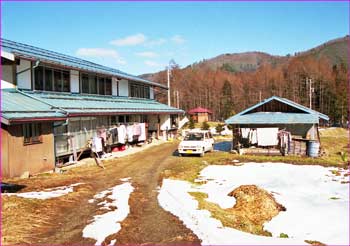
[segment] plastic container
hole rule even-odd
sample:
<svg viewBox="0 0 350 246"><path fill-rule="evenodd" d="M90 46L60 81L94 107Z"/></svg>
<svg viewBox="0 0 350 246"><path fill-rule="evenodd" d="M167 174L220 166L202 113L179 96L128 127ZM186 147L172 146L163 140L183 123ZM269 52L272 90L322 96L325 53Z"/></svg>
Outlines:
<svg viewBox="0 0 350 246"><path fill-rule="evenodd" d="M307 153L309 157L318 157L319 155L320 144L319 142L310 140L308 143L307 148Z"/></svg>

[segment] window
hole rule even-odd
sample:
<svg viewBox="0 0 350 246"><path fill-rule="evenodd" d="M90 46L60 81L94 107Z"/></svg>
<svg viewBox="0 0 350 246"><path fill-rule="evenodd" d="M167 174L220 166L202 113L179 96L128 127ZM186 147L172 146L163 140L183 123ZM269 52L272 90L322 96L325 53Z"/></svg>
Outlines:
<svg viewBox="0 0 350 246"><path fill-rule="evenodd" d="M40 143L42 143L41 128L41 124L39 123L30 123L28 124L24 124L23 127L24 145Z"/></svg>
<svg viewBox="0 0 350 246"><path fill-rule="evenodd" d="M131 82L130 85L129 92L130 90L129 95L131 97L141 98L145 98L149 99L150 97L150 87L146 85Z"/></svg>
<svg viewBox="0 0 350 246"><path fill-rule="evenodd" d="M64 92L69 92L70 90L70 72L65 70L59 70L44 66L39 66L35 68L34 75L34 86L35 90L53 91Z"/></svg>
<svg viewBox="0 0 350 246"><path fill-rule="evenodd" d="M80 79L81 83L81 89L82 93L91 94L108 95L112 95L112 82L111 78L104 77L93 75L95 74L82 74Z"/></svg>

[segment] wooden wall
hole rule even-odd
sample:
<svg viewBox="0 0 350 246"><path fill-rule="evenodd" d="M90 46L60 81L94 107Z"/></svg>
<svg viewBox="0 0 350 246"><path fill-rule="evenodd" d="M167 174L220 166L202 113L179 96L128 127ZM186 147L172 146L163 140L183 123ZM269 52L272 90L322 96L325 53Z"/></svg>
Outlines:
<svg viewBox="0 0 350 246"><path fill-rule="evenodd" d="M54 140L52 123L42 123L42 143L28 145L24 145L22 125L18 125L6 126L1 129L2 142L1 146L2 150L2 177L16 177L20 176L27 171L31 174L36 174L42 172L53 170L55 166L54 147Z"/></svg>

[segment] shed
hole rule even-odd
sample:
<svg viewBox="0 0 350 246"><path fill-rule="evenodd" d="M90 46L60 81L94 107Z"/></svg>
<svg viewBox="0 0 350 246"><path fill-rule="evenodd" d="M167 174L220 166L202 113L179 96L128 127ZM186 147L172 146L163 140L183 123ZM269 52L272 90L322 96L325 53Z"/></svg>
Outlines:
<svg viewBox="0 0 350 246"><path fill-rule="evenodd" d="M233 126L235 139L233 143L233 148L239 149L242 147L251 147L251 146L268 148L275 147L284 153L305 155L308 143L313 142L320 143L318 131L318 127L320 120L329 121L328 116L299 104L287 99L275 96L272 96L227 119L225 123ZM283 141L289 146L284 146ZM265 143L263 138L267 139Z"/></svg>
<svg viewBox="0 0 350 246"><path fill-rule="evenodd" d="M194 121L195 122L200 123L208 121L211 119L212 111L206 108L198 107L193 109L192 109L188 111L188 113Z"/></svg>

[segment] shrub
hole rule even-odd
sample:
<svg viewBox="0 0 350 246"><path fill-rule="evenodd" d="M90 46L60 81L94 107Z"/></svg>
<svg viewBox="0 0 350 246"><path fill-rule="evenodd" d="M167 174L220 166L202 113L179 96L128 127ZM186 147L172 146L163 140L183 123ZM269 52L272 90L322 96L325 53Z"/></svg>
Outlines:
<svg viewBox="0 0 350 246"><path fill-rule="evenodd" d="M219 135L224 129L224 125L222 124L218 124L215 129L216 129L216 131Z"/></svg>
<svg viewBox="0 0 350 246"><path fill-rule="evenodd" d="M188 124L189 129L194 129L195 128L195 124L192 118L191 118Z"/></svg>
<svg viewBox="0 0 350 246"><path fill-rule="evenodd" d="M210 126L207 122L203 122L202 125L201 129L204 130L209 130Z"/></svg>

